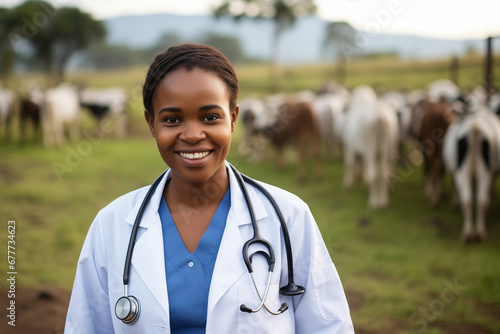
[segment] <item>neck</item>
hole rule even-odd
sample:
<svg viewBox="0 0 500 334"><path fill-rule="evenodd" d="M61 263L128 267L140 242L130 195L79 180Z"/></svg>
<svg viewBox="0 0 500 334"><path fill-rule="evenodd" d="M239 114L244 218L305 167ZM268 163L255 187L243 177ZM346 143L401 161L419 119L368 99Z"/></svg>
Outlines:
<svg viewBox="0 0 500 334"><path fill-rule="evenodd" d="M164 192L164 197L171 208L175 207L182 206L199 210L212 205L218 205L226 193L229 186L229 177L225 167L220 172L215 174L209 179L201 183L193 183L185 180L178 176L175 172L171 171L171 178L165 187Z"/></svg>

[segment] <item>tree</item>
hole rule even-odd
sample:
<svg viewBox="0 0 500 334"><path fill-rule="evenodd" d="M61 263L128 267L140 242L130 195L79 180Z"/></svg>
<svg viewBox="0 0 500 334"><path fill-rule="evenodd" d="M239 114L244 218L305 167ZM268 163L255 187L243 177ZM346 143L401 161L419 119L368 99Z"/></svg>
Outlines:
<svg viewBox="0 0 500 334"><path fill-rule="evenodd" d="M77 51L83 50L93 43L98 42L103 40L106 34L106 30L104 24L99 21L95 21L89 14L82 12L77 8L71 7L62 7L57 12L53 19L52 23L50 27L53 35L52 54L52 67L59 81L63 78L64 70L67 63L71 56Z"/></svg>
<svg viewBox="0 0 500 334"><path fill-rule="evenodd" d="M4 78L11 74L12 69L14 65L15 58L15 54L14 49L8 38L4 38L8 36L8 33L12 30L13 24L9 14L9 10L6 8L0 8L0 35L2 38L0 38L0 77Z"/></svg>
<svg viewBox="0 0 500 334"><path fill-rule="evenodd" d="M142 57L141 55L141 61L145 64L150 64L153 60L156 55L165 51L169 47L173 45L181 43L181 39L176 33L168 32L164 33L152 47L141 50Z"/></svg>
<svg viewBox="0 0 500 334"><path fill-rule="evenodd" d="M132 49L126 46L116 45L110 45L103 43L95 43L84 51L84 67L96 69L124 68L133 66L142 62L142 55L140 51Z"/></svg>
<svg viewBox="0 0 500 334"><path fill-rule="evenodd" d="M33 1L29 0L14 8L6 14L12 24L7 35L9 41L15 50L20 43L28 44L32 51L32 61L38 64L47 74L56 74L56 81L62 80L65 67L70 57L77 51L84 50L91 42L103 40L106 33L105 25L101 22L94 20L89 14L82 12L77 8L71 7L63 7L56 9L46 1ZM15 55L19 58L19 52Z"/></svg>
<svg viewBox="0 0 500 334"><path fill-rule="evenodd" d="M230 36L226 36L213 33L209 33L203 37L203 43L210 45L214 47L223 52L228 59L233 63L242 63L245 59L244 53L243 53L239 39L235 37Z"/></svg>
<svg viewBox="0 0 500 334"><path fill-rule="evenodd" d="M316 7L313 0L223 0L219 6L214 9L214 15L217 17L230 16L237 20L246 17L258 19L266 18L274 20L275 27L272 42L270 62L271 66L271 73L272 85L274 89L281 89L281 81L278 67L279 49L280 40L283 32L294 24L297 18L306 15L316 13Z"/></svg>
<svg viewBox="0 0 500 334"><path fill-rule="evenodd" d="M354 47L355 43L356 31L349 23L341 21L342 22L333 22L328 25L326 37L324 43L325 50L332 47L336 50L338 63L337 72L338 79L341 84L345 83L347 68L347 62L350 60L351 54L346 52Z"/></svg>

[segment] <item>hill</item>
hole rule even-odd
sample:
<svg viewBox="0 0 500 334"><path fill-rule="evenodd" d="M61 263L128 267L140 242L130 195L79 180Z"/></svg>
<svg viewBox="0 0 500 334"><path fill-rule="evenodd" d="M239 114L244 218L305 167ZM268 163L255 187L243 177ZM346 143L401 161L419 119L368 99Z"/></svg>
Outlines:
<svg viewBox="0 0 500 334"><path fill-rule="evenodd" d="M239 38L243 49L247 56L254 58L268 59L270 52L273 29L273 21L266 19L259 20L243 19L237 22L229 18L217 19L211 16L186 16L170 14L154 14L139 16L120 16L103 21L108 29L108 43L126 45L133 48L143 48L153 45L164 33L175 33L184 41L197 42L203 34L210 32ZM450 40L435 39L416 36L381 34L370 34L358 32L358 43L353 46L363 54L378 52L394 52L404 59L424 59L441 58L461 55L471 48L483 53L486 44L483 39ZM280 61L285 64L312 63L325 60L332 56L324 54L323 47L327 27L330 22L321 19L316 16L308 16L299 19L293 27L284 33L280 48ZM496 50L500 50L500 45L496 45Z"/></svg>

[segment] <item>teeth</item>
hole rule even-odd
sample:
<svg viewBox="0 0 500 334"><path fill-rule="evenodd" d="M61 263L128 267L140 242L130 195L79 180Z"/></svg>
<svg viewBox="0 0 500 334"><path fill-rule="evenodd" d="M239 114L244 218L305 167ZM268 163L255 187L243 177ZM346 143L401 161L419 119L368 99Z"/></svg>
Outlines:
<svg viewBox="0 0 500 334"><path fill-rule="evenodd" d="M188 153L184 153L180 152L179 154L183 157L189 159L199 159L204 157L208 155L210 153L207 151L205 152Z"/></svg>

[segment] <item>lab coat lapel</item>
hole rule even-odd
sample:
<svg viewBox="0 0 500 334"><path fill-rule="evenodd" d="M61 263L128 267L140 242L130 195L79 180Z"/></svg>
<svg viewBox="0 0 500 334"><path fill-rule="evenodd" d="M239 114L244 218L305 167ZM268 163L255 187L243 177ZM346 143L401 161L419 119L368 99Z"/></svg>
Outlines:
<svg viewBox="0 0 500 334"><path fill-rule="evenodd" d="M231 198L231 207L227 219L226 225L219 249L213 273L209 295L208 306L208 321L214 307L221 298L235 283L242 275L248 274L242 255L242 251L244 244L251 237L243 237L240 230L240 226L251 224L251 221L247 205L237 180L230 168L227 168L230 180ZM259 196L252 187L248 186L247 188L255 214L257 222L267 215L263 205Z"/></svg>
<svg viewBox="0 0 500 334"><path fill-rule="evenodd" d="M158 211L160 202L163 198L163 191L166 181L170 177L169 172L163 178L154 193L143 215L134 248L132 259L132 266L131 271L135 270L150 291L168 315L168 304L164 258L164 249L161 222ZM146 193L144 191L144 196L138 199L135 206L127 218L126 222L133 225L140 206ZM129 288L130 294L134 295L134 284L131 277L131 284Z"/></svg>

